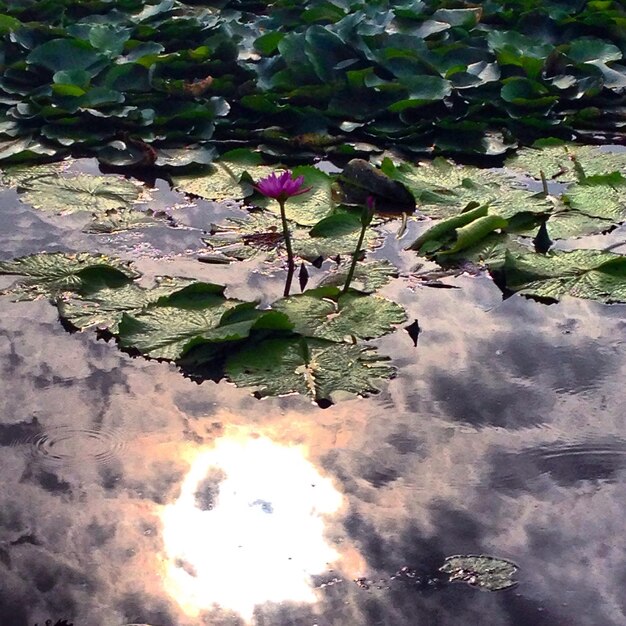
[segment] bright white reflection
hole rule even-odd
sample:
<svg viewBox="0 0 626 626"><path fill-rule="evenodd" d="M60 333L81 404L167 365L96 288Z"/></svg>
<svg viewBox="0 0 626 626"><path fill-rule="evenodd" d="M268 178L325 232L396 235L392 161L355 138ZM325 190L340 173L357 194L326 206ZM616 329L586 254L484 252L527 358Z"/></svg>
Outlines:
<svg viewBox="0 0 626 626"><path fill-rule="evenodd" d="M263 437L240 439L227 437L217 441L215 447L198 455L184 481L180 498L163 510L163 534L168 560L168 589L188 614L194 615L215 605L238 612L244 619L250 620L255 606L266 602L314 602L316 598L311 583L311 575L324 573L339 556L324 537L324 515L336 511L341 505L342 497L329 480L323 477L305 457L301 448L283 446Z"/></svg>

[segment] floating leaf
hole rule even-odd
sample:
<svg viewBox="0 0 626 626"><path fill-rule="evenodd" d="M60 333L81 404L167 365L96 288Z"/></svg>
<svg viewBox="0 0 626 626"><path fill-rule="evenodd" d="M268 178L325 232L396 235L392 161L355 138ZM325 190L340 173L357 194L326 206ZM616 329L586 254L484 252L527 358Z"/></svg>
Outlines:
<svg viewBox="0 0 626 626"><path fill-rule="evenodd" d="M244 199L253 193L252 181L265 177L276 169L265 165L248 165L225 160L215 162L210 168L209 172L200 176L177 176L173 178L174 185L183 192L190 193L211 200L218 201ZM245 179L243 174L247 175Z"/></svg>
<svg viewBox="0 0 626 626"><path fill-rule="evenodd" d="M587 176L606 175L618 171L626 172L626 154L605 151L596 146L559 143L555 145L545 145L536 147L520 149L516 155L507 160L506 165L510 168L540 180L542 171L548 179L553 178L561 182L576 182L579 178L575 166L576 162Z"/></svg>
<svg viewBox="0 0 626 626"><path fill-rule="evenodd" d="M360 231L361 227L361 220L358 214L347 212L343 212L330 215L319 221L309 232L311 237L332 237L341 236L355 232Z"/></svg>
<svg viewBox="0 0 626 626"><path fill-rule="evenodd" d="M338 342L355 340L352 338L368 339L377 338L394 330L394 325L402 323L406 318L406 314L401 306L382 297L370 296L350 291L339 295L338 289L332 287L315 290L280 300L273 304L273 309L285 313L293 322L295 331L304 336Z"/></svg>
<svg viewBox="0 0 626 626"><path fill-rule="evenodd" d="M13 260L0 262L0 274L20 275L25 277L0 293L10 295L17 300L27 300L43 297L54 298L67 291L83 294L91 293L103 287L120 287L141 275L131 267L130 263L103 255L96 255L84 252L75 254L55 252L30 255Z"/></svg>
<svg viewBox="0 0 626 626"><path fill-rule="evenodd" d="M575 297L597 300L604 303L626 302L626 257L615 253L596 250L576 250L567 252L555 250L545 255L531 253L520 255L508 253L503 267L505 276L506 287L512 291L533 297L556 301L567 295Z"/></svg>
<svg viewBox="0 0 626 626"><path fill-rule="evenodd" d="M150 210L146 211L141 211L131 208L110 209L104 215L100 216L96 215L91 223L83 229L84 232L99 233L112 233L160 224L168 223L171 225L174 223L171 217L164 212L154 213Z"/></svg>
<svg viewBox="0 0 626 626"><path fill-rule="evenodd" d="M156 304L134 315L125 314L119 325L119 338L121 346L136 349L143 354L152 358L175 360L180 358L193 347L203 343L234 341L247 338L253 328L264 327L264 322L271 322L273 327L291 328L289 321L283 316L277 316L274 312L255 310L255 303L247 303L236 300L228 299L223 295L224 287L208 283L197 282L167 297L163 298Z"/></svg>
<svg viewBox="0 0 626 626"><path fill-rule="evenodd" d="M123 314L135 315L149 304L155 303L161 298L172 294L189 285L193 281L183 278L164 278L159 281L157 285L149 289L143 288L133 282L117 288L103 288L86 297L60 300L57 304L60 316L68 321L75 327L81 330L91 327L107 329L112 333L116 333Z"/></svg>
<svg viewBox="0 0 626 626"><path fill-rule="evenodd" d="M98 214L104 214L108 211L131 207L141 194L141 188L127 180L114 176L94 176L86 174L70 175L62 175L58 173L50 176L36 173L34 177L28 178L20 173L19 185L20 199L38 209L64 214L82 211L87 211Z"/></svg>
<svg viewBox="0 0 626 626"><path fill-rule="evenodd" d="M463 582L485 591L497 591L513 587L518 583L512 579L517 571L517 566L513 563L504 559L481 555L459 555L446 558L444 564L438 570L448 574L450 582Z"/></svg>
<svg viewBox="0 0 626 626"><path fill-rule="evenodd" d="M245 212L246 219L228 218L223 225L217 225L211 235L202 239L214 252L220 253L229 258L240 260L248 259L260 253L266 254L270 260L286 255L280 220L274 213L266 211ZM311 238L306 230L296 227L291 232L293 250L296 255L307 260L312 260L317 258L352 253L356 246L359 234L355 232L347 235L319 238ZM372 248L379 244L379 239L374 231L370 229L366 235L365 246Z"/></svg>
<svg viewBox="0 0 626 626"><path fill-rule="evenodd" d="M397 277L399 273L397 268L392 264L385 260L376 260L371 262L357 263L351 283L353 289L366 293L371 293L378 290L389 282L391 278ZM330 270L320 283L323 286L337 286L342 287L345 283L351 262L349 260Z"/></svg>
<svg viewBox="0 0 626 626"><path fill-rule="evenodd" d="M383 359L371 348L347 344L330 343L319 340L299 338L286 339L269 339L258 344L245 348L227 359L225 371L227 378L238 386L253 386L259 388L256 394L260 397L297 393L307 395L317 402L330 402L335 392L344 391L362 395L376 393L380 390L371 382L376 379L392 378L395 369L383 363Z"/></svg>

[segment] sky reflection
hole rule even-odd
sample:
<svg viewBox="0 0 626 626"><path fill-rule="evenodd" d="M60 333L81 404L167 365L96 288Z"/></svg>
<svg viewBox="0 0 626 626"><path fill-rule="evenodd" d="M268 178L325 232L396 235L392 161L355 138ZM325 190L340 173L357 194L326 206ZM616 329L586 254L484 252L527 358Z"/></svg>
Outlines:
<svg viewBox="0 0 626 626"><path fill-rule="evenodd" d="M323 477L307 459L301 446L287 447L264 437L229 436L217 440L213 448L201 451L191 463L191 468L184 480L179 499L162 510L163 535L167 557L167 589L189 616L196 615L215 606L234 611L247 621L252 618L255 606L268 602L290 602L313 603L317 600L310 577L325 572L340 555L326 540L324 515L336 512L342 504L342 497L329 479Z"/></svg>

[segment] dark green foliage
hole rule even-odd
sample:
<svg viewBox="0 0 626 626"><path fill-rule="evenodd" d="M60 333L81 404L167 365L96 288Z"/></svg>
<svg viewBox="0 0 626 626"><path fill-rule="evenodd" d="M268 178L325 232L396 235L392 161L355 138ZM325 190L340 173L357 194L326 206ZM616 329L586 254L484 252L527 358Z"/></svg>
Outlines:
<svg viewBox="0 0 626 626"><path fill-rule="evenodd" d="M313 1L305 3L282 0L266 3L231 0L216 7L157 0L24 0L0 2L0 37L5 72L0 83L0 110L5 120L0 127L0 160L18 161L55 158L67 152L96 154L111 165L182 167L209 162L213 154L206 144L244 141L271 154L291 153L303 157L324 152L350 156L392 145L413 153L450 152L495 155L545 134L583 137L588 133L621 134L624 123L622 110L626 71L623 55L626 43L626 11L621 2L513 0L483 3L391 0ZM172 156L171 149L186 148L186 154Z"/></svg>

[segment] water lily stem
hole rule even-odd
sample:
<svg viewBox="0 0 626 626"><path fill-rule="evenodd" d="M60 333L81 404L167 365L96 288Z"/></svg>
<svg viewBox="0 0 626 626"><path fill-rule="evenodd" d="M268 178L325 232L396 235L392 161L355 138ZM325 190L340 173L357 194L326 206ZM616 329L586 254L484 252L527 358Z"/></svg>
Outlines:
<svg viewBox="0 0 626 626"><path fill-rule="evenodd" d="M365 235L366 230L370 222L364 221L362 224L361 230L357 245L355 251L353 255L351 264L343 289L343 293L347 292L352 281L358 259L359 258Z"/></svg>
<svg viewBox="0 0 626 626"><path fill-rule="evenodd" d="M285 200L278 199L280 210L283 231L283 235L287 252L288 262L288 271L285 285L284 294L285 298L289 295L293 276L295 269L294 255L292 249L289 229L285 209Z"/></svg>

